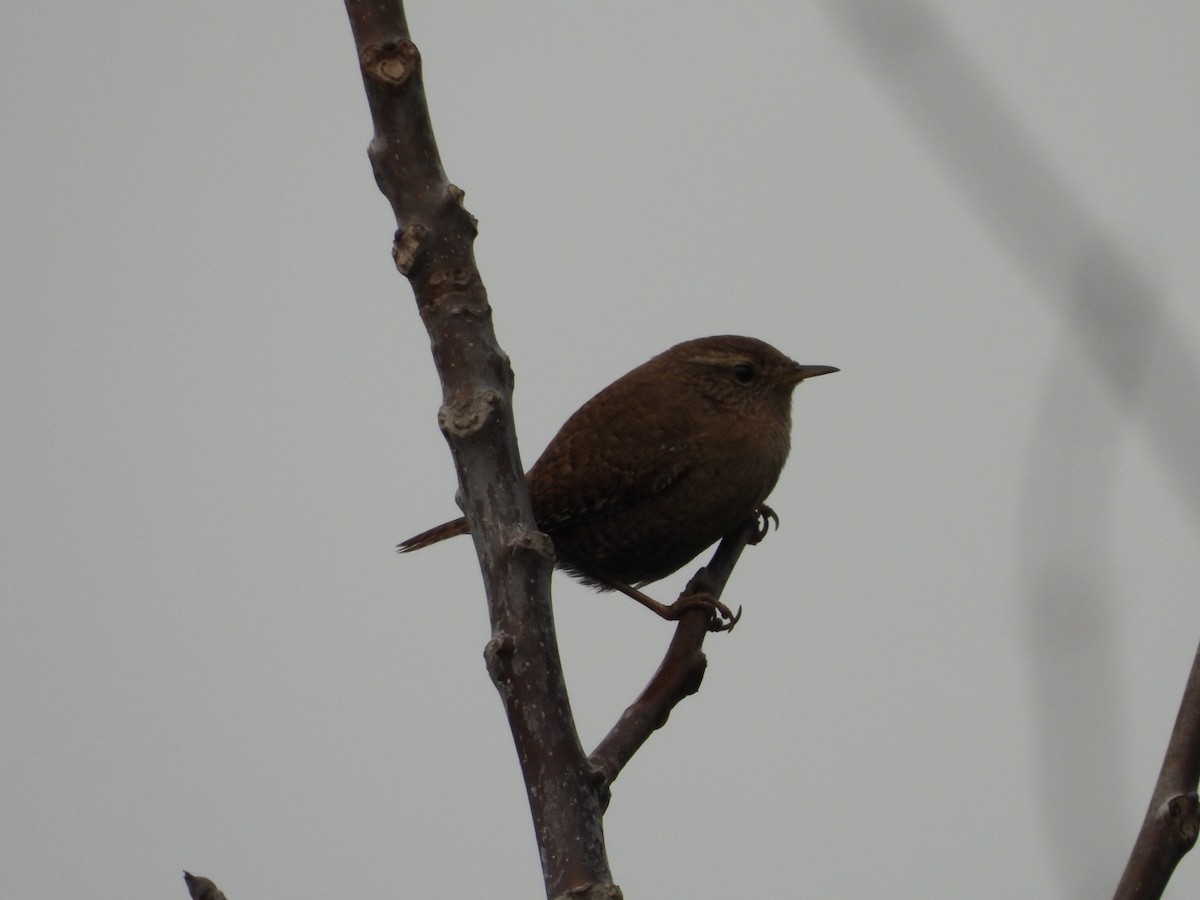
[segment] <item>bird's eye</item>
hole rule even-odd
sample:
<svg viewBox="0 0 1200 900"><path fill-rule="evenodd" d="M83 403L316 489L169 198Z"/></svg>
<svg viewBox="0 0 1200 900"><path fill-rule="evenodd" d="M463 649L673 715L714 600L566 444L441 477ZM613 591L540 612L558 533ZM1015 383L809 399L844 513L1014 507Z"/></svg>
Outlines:
<svg viewBox="0 0 1200 900"><path fill-rule="evenodd" d="M743 363L733 366L733 372L735 377L739 383L748 384L754 380L756 376L756 371L754 365L747 363Z"/></svg>

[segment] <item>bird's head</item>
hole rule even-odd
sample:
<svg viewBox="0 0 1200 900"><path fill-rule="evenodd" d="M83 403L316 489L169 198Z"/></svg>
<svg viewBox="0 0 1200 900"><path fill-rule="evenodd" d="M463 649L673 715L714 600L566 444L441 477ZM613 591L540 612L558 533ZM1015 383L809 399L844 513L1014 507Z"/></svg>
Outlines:
<svg viewBox="0 0 1200 900"><path fill-rule="evenodd" d="M755 338L726 335L693 340L675 346L658 357L684 384L694 385L709 402L725 411L745 416L774 415L787 417L792 391L802 380L839 371L833 366L799 364L768 344Z"/></svg>

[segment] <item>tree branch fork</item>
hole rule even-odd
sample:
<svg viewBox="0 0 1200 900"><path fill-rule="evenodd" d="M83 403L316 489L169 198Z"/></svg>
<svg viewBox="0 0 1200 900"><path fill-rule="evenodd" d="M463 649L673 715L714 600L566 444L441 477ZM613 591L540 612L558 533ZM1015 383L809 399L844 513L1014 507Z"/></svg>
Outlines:
<svg viewBox="0 0 1200 900"><path fill-rule="evenodd" d="M345 0L375 131L368 152L377 185L390 202L398 225L391 252L397 268L411 284L444 391L438 422L450 447L459 480L462 505L481 566L492 632L483 657L506 711L527 789L548 897L618 897L604 850L602 819L613 781L650 734L665 723L674 706L699 688L705 667L702 643L713 624L711 607L700 604L682 613L662 664L639 696L590 755L583 752L573 720L559 657L549 590L554 547L534 522L516 443L511 401L513 380L510 364L494 337L491 310L472 252L477 222L463 206L463 192L448 182L440 161L424 93L420 53L411 41L400 0ZM762 536L758 521L749 521L722 542L712 562L690 582L684 596L718 599L742 549Z"/></svg>
<svg viewBox="0 0 1200 900"><path fill-rule="evenodd" d="M492 329L491 310L472 252L478 223L463 206L463 192L448 182L440 162L423 88L420 54L410 39L401 0L345 0L375 131L368 153L378 186L392 206L398 226L391 251L398 270L410 281L444 390L439 422L454 457L466 516L483 573L493 634L484 651L486 666L505 707L525 780L549 899L558 900L620 900L621 891L612 881L604 847L602 819L617 775L680 701L698 690L707 667L702 645L715 620L711 609L701 605L682 613L659 669L590 755L584 755L576 731L561 670L549 593L553 548L535 524L517 448L511 409L512 371ZM1198 650L1154 795L1114 900L1143 900L1160 896L1179 859L1195 844L1200 828L1200 805L1196 791L1200 767L1200 654ZM719 597L744 547L761 539L766 528L753 518L722 540L711 562L697 573L679 598ZM184 873L193 898L220 900L224 897L210 880Z"/></svg>

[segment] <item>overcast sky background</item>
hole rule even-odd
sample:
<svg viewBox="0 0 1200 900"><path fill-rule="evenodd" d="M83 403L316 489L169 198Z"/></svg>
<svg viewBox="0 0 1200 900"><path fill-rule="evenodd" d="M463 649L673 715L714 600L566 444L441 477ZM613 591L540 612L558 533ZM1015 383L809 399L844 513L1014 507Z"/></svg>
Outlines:
<svg viewBox="0 0 1200 900"><path fill-rule="evenodd" d="M796 391L793 458L772 498L783 528L744 556L724 599L746 610L737 632L709 639L707 679L619 777L605 827L615 879L628 897L1091 898L1111 895L1144 812L1200 633L1195 359L1200 347L1200 8L1189 2L828 3L413 3L408 8L444 164L481 224L476 253L517 378L516 412L526 465L578 405L617 376L681 339L726 332L762 336L799 361L842 367ZM371 128L344 8L336 3L219 0L185 7L137 0L119 5L6 4L0 12L0 177L3 619L0 641L0 881L11 898L184 898L181 868L213 877L231 897L540 897L542 884L524 793L502 710L482 663L488 621L469 540L398 558L396 541L455 515L453 470L435 419L441 395L411 294L389 259L393 222L365 158ZM672 629L633 603L555 578L556 619L581 739L593 747L656 667ZM1185 857L1168 897L1200 893L1200 860ZM691 569L652 588L668 601Z"/></svg>

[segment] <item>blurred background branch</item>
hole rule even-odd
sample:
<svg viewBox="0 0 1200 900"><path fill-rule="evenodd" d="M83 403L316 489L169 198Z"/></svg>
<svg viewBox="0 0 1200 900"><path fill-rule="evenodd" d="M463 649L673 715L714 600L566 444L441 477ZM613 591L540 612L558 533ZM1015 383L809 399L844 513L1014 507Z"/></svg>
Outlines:
<svg viewBox="0 0 1200 900"><path fill-rule="evenodd" d="M914 0L854 0L826 4L959 192L1061 319L1062 331L1030 445L1021 525L1033 690L1040 746L1043 811L1065 891L1081 899L1107 894L1128 828L1112 816L1128 788L1121 776L1124 746L1112 627L1107 518L1122 430L1141 430L1196 524L1200 522L1200 367L1147 273L1070 187L934 10ZM1074 362L1078 354L1090 362L1086 375ZM1152 615L1153 596L1136 599Z"/></svg>

